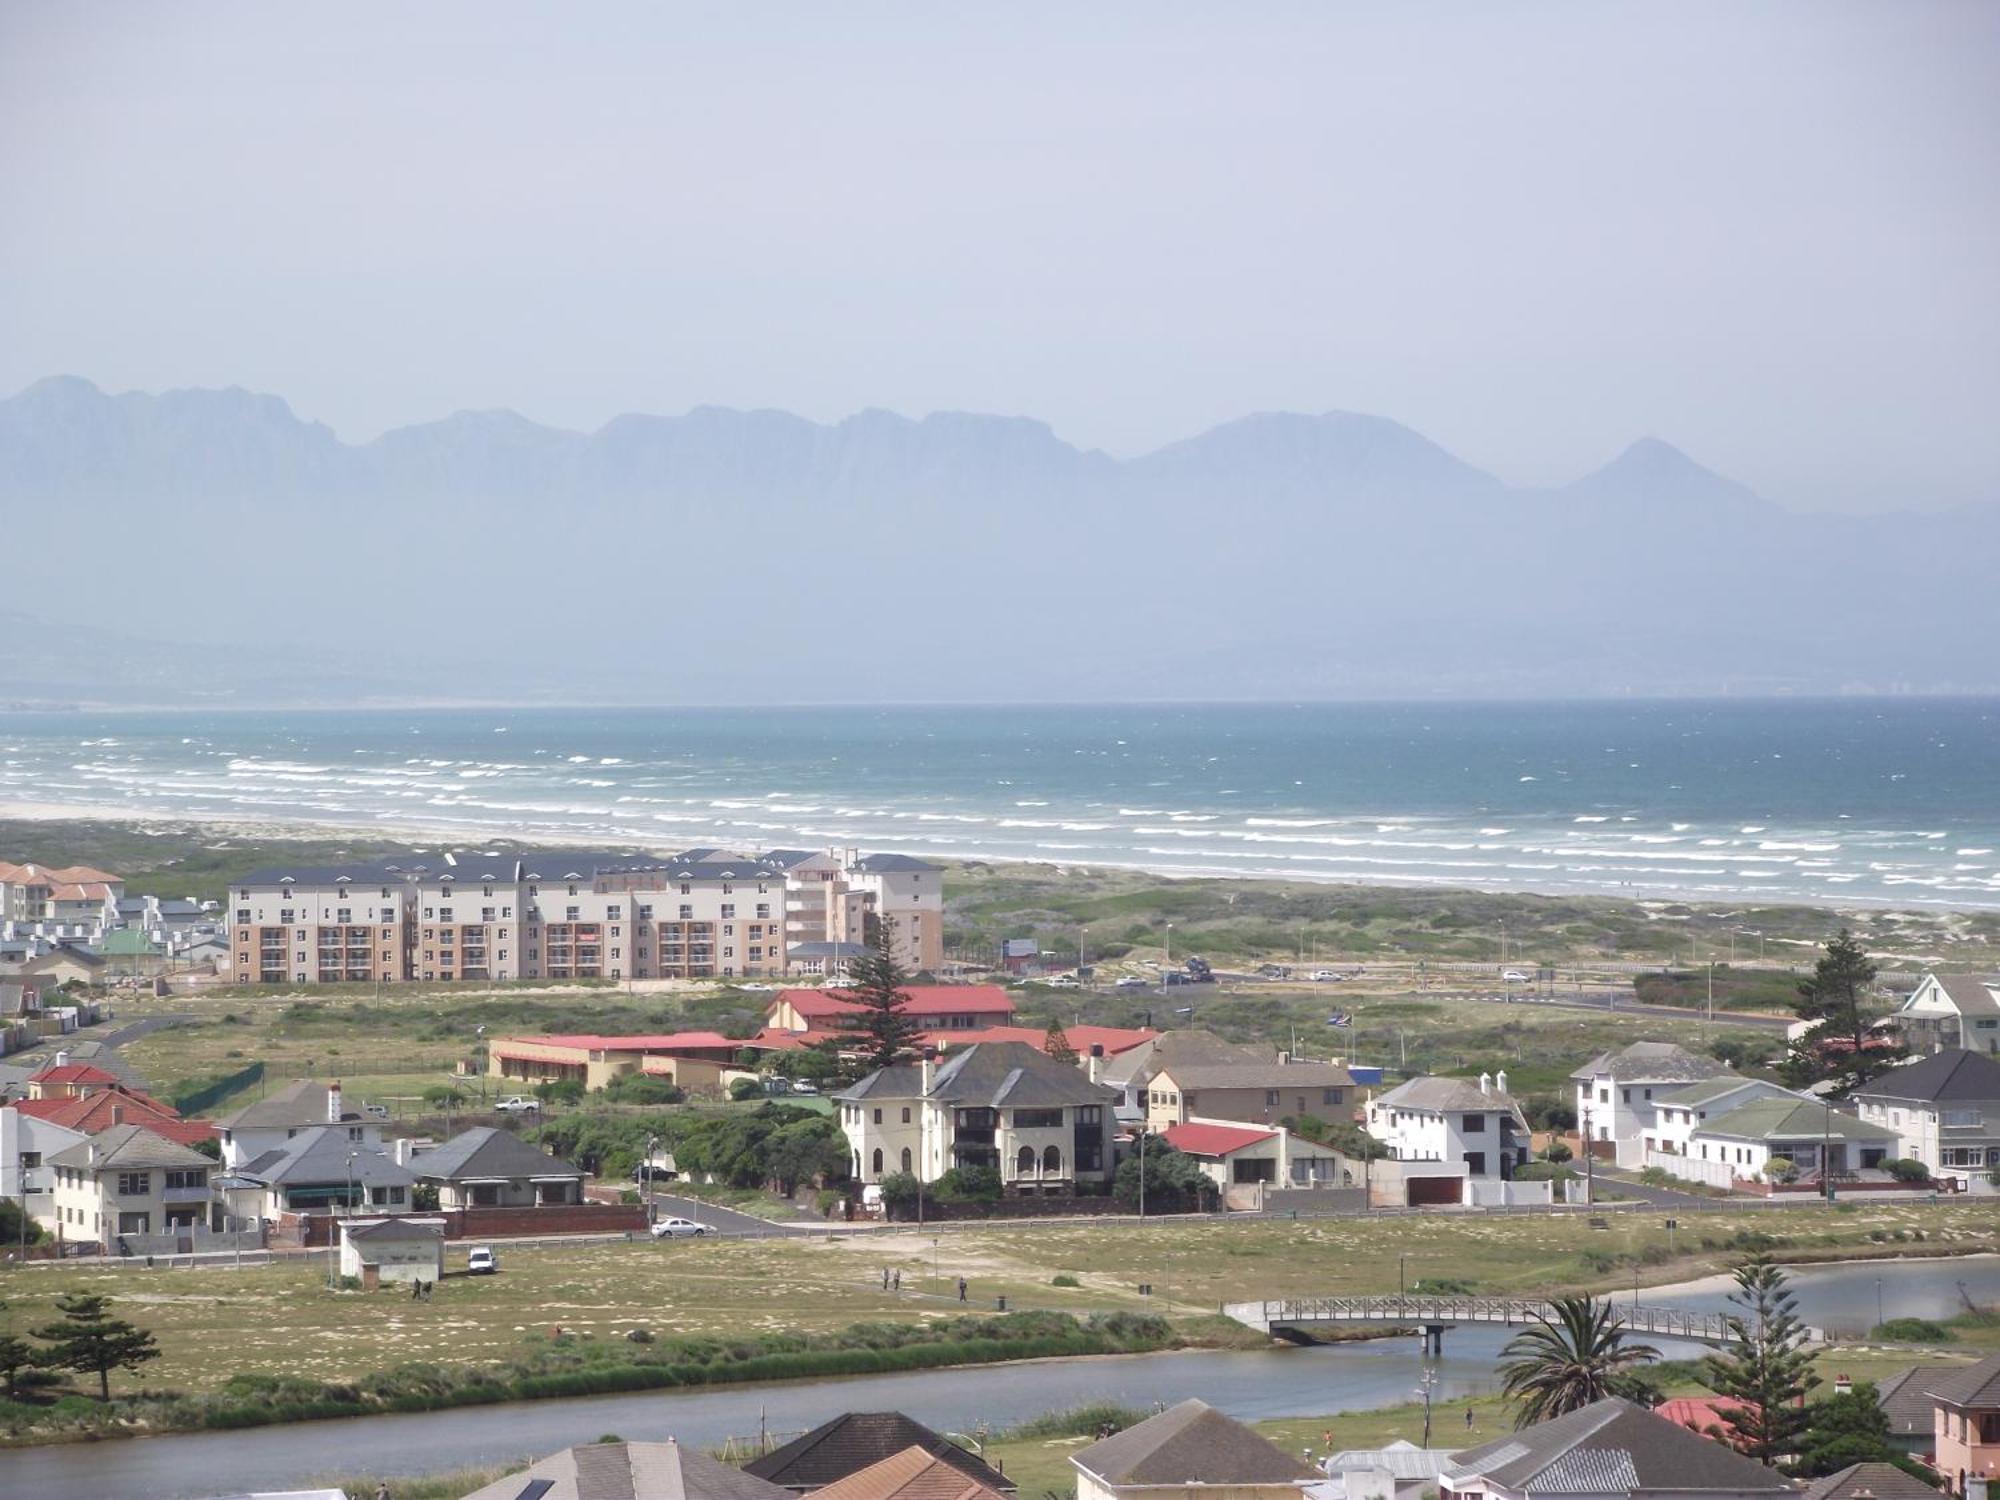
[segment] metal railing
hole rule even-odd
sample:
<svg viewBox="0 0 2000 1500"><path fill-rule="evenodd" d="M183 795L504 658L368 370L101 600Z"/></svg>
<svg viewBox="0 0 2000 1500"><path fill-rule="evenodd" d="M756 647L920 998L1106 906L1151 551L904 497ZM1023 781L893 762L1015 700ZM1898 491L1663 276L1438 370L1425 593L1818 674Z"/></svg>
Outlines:
<svg viewBox="0 0 2000 1500"><path fill-rule="evenodd" d="M1278 1299L1225 1306L1229 1316L1263 1326L1319 1322L1356 1322L1530 1325L1549 1320L1553 1304L1543 1299L1479 1296L1398 1295ZM1728 1342L1732 1334L1725 1314L1699 1313L1673 1307L1619 1304L1615 1312L1629 1331L1710 1343ZM1825 1342L1825 1334L1819 1329L1806 1329L1808 1342Z"/></svg>

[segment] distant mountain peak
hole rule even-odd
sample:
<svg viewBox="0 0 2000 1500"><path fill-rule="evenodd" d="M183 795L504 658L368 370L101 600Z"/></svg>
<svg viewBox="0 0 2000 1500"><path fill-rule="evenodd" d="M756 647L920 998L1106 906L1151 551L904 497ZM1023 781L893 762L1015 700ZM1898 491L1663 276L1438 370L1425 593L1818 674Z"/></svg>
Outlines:
<svg viewBox="0 0 2000 1500"><path fill-rule="evenodd" d="M1672 444L1649 435L1635 441L1609 463L1565 487L1563 492L1598 502L1651 506L1669 506L1683 511L1692 506L1774 509L1752 490L1705 467Z"/></svg>

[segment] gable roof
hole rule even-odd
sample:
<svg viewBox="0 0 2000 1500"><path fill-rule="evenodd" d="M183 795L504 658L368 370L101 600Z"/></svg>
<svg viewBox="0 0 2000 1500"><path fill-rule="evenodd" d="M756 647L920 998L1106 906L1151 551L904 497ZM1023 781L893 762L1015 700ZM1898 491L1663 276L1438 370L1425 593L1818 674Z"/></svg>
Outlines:
<svg viewBox="0 0 2000 1500"><path fill-rule="evenodd" d="M1320 1477L1315 1471L1244 1424L1222 1414L1200 1399L1190 1398L1130 1428L1096 1442L1072 1456L1072 1464L1113 1486L1204 1484L1233 1485L1286 1484Z"/></svg>
<svg viewBox="0 0 2000 1500"><path fill-rule="evenodd" d="M1921 1059L1893 1068L1854 1091L1855 1097L1924 1102L1980 1101L2000 1100L2000 1059L1968 1049L1954 1048L1935 1052Z"/></svg>
<svg viewBox="0 0 2000 1500"><path fill-rule="evenodd" d="M1779 1474L1721 1444L1614 1396L1501 1437L1458 1455L1446 1471L1455 1478L1475 1478L1531 1495L1619 1494L1642 1490L1751 1492L1790 1495L1797 1493Z"/></svg>
<svg viewBox="0 0 2000 1500"><path fill-rule="evenodd" d="M1165 1065L1155 1069L1153 1077L1166 1077L1184 1090L1247 1088L1260 1089L1351 1087L1354 1080L1344 1067L1332 1063L1297 1061L1271 1062L1197 1062Z"/></svg>
<svg viewBox="0 0 2000 1500"><path fill-rule="evenodd" d="M354 1146L343 1127L325 1125L302 1130L278 1148L264 1152L238 1169L238 1175L269 1185L311 1185L353 1182L357 1186L413 1186L416 1175L379 1150Z"/></svg>
<svg viewBox="0 0 2000 1500"><path fill-rule="evenodd" d="M216 1124L226 1130L254 1128L292 1128L329 1123L328 1116L330 1085L310 1080L297 1080L263 1098L251 1102L217 1119Z"/></svg>
<svg viewBox="0 0 2000 1500"><path fill-rule="evenodd" d="M1198 1028L1183 1028L1166 1031L1159 1036L1145 1062L1144 1072L1147 1078L1178 1065L1214 1063L1237 1063L1266 1064L1276 1062L1277 1049L1273 1045L1233 1043L1210 1031Z"/></svg>
<svg viewBox="0 0 2000 1500"><path fill-rule="evenodd" d="M393 1217L371 1221L341 1220L344 1235L351 1240L442 1240L444 1236L444 1222L438 1219L406 1217Z"/></svg>
<svg viewBox="0 0 2000 1500"><path fill-rule="evenodd" d="M1015 1002L997 985L905 985L899 991L904 999L903 1012L914 1017L974 1013L1012 1016ZM776 1003L789 1004L796 1013L809 1020L834 1019L862 1012L863 1008L851 998L853 991L837 989L799 989L780 990Z"/></svg>
<svg viewBox="0 0 2000 1500"><path fill-rule="evenodd" d="M855 861L851 866L853 870L870 873L941 872L943 867L920 858L900 854L882 853L867 855Z"/></svg>
<svg viewBox="0 0 2000 1500"><path fill-rule="evenodd" d="M825 1500L1000 1500L1000 1493L969 1476L945 1458L932 1455L920 1446L913 1445L814 1492Z"/></svg>
<svg viewBox="0 0 2000 1500"><path fill-rule="evenodd" d="M1931 1382L1930 1390L1938 1400L1959 1407L1985 1409L2000 1408L2000 1353L1989 1356L1970 1366Z"/></svg>
<svg viewBox="0 0 2000 1500"><path fill-rule="evenodd" d="M1859 1463L1812 1481L1803 1492L1806 1500L1936 1500L1941 1492L1893 1464L1885 1462Z"/></svg>
<svg viewBox="0 0 2000 1500"><path fill-rule="evenodd" d="M1221 1157L1251 1145L1276 1138L1276 1131L1243 1126L1186 1122L1175 1124L1162 1133L1162 1138L1178 1151L1198 1156Z"/></svg>
<svg viewBox="0 0 2000 1500"><path fill-rule="evenodd" d="M977 1456L900 1412L845 1412L743 1466L746 1472L795 1492L815 1491L912 1447L951 1465L968 1478L995 1491L1012 1492L1013 1482Z"/></svg>
<svg viewBox="0 0 2000 1500"><path fill-rule="evenodd" d="M1959 1013L1990 1015L2000 1011L2000 983L1974 974L1949 974L1933 972L1927 975L1953 1004ZM1914 1000L1916 990L1910 998Z"/></svg>
<svg viewBox="0 0 2000 1500"><path fill-rule="evenodd" d="M568 1447L467 1495L462 1500L791 1500L789 1493L736 1468L670 1440L664 1443L614 1442Z"/></svg>
<svg viewBox="0 0 2000 1500"><path fill-rule="evenodd" d="M1750 1140L1795 1140L1830 1137L1844 1141L1873 1144L1896 1143L1900 1135L1889 1127L1872 1124L1816 1101L1787 1096L1750 1101L1696 1126L1693 1135L1721 1135Z"/></svg>
<svg viewBox="0 0 2000 1500"><path fill-rule="evenodd" d="M1653 1104L1689 1108L1698 1108L1739 1090L1761 1086L1768 1089L1780 1087L1767 1081L1733 1074L1723 1074L1709 1079L1676 1088L1654 1099Z"/></svg>
<svg viewBox="0 0 2000 1500"><path fill-rule="evenodd" d="M942 1102L1031 1108L1110 1103L1118 1097L1115 1090L1092 1082L1075 1066L1049 1057L1037 1048L1016 1042L974 1044L937 1066L927 1097Z"/></svg>
<svg viewBox="0 0 2000 1500"><path fill-rule="evenodd" d="M581 1170L541 1150L508 1131L495 1127L486 1126L467 1129L431 1150L417 1153L408 1164L419 1180L460 1181L528 1178L583 1177Z"/></svg>
<svg viewBox="0 0 2000 1500"><path fill-rule="evenodd" d="M151 1168L157 1167L218 1169L218 1165L208 1157L135 1124L115 1125L82 1143L67 1147L49 1158L50 1164L99 1172L109 1169Z"/></svg>
<svg viewBox="0 0 2000 1500"><path fill-rule="evenodd" d="M1377 1096L1374 1102L1377 1106L1436 1113L1465 1111L1470 1112L1506 1112L1525 1126L1525 1120L1512 1094L1496 1088L1483 1092L1475 1080L1427 1075L1411 1079Z"/></svg>
<svg viewBox="0 0 2000 1500"><path fill-rule="evenodd" d="M183 1119L167 1105L121 1087L112 1087L79 1097L64 1097L17 1101L22 1113L92 1137L124 1124L137 1124L168 1140L190 1147L218 1136L215 1126L208 1121Z"/></svg>
<svg viewBox="0 0 2000 1500"><path fill-rule="evenodd" d="M1072 1024L1062 1029L1070 1046L1080 1057L1088 1055L1094 1046L1101 1046L1107 1059L1157 1038L1159 1033L1143 1028L1122 1028L1084 1024ZM929 1046L955 1048L976 1043L1006 1041L1020 1042L1040 1049L1048 1036L1046 1028L1005 1025L973 1030L932 1030L924 1033L924 1041ZM796 944L789 951L798 951Z"/></svg>
<svg viewBox="0 0 2000 1500"><path fill-rule="evenodd" d="M1960 1364L1932 1363L1916 1365L1881 1378L1876 1382L1878 1403L1888 1418L1892 1435L1930 1439L1934 1432L1934 1407L1932 1391L1945 1378L1962 1372L1966 1367Z"/></svg>
<svg viewBox="0 0 2000 1500"><path fill-rule="evenodd" d="M30 1076L30 1082L64 1085L114 1085L120 1082L118 1076L98 1067L83 1063L69 1063L58 1066L54 1065L45 1067Z"/></svg>
<svg viewBox="0 0 2000 1500"><path fill-rule="evenodd" d="M1586 1081L1604 1075L1637 1082L1694 1082L1732 1072L1728 1065L1716 1059L1698 1056L1673 1043L1641 1040L1620 1049L1600 1054L1570 1074L1572 1081Z"/></svg>

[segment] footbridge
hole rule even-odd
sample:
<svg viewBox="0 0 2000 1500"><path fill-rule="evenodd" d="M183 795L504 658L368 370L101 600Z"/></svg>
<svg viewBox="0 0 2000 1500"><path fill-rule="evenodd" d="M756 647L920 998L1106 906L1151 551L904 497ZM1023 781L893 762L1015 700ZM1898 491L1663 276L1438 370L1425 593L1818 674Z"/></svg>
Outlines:
<svg viewBox="0 0 2000 1500"><path fill-rule="evenodd" d="M1531 1326L1554 1317L1552 1302L1525 1297L1404 1295L1300 1297L1223 1304L1223 1314L1268 1334L1307 1333L1316 1325L1372 1324L1421 1327L1430 1352L1441 1353L1444 1330L1461 1325ZM1724 1314L1694 1312L1678 1308L1617 1303L1616 1312L1629 1334L1661 1336L1721 1346L1732 1338ZM1808 1343L1826 1343L1824 1330L1806 1329Z"/></svg>

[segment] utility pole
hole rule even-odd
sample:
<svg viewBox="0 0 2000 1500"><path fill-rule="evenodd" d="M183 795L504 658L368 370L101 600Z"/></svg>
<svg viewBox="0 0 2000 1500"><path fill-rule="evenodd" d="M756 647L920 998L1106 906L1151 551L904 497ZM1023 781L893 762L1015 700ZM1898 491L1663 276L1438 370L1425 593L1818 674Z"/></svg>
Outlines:
<svg viewBox="0 0 2000 1500"><path fill-rule="evenodd" d="M1432 1425L1432 1399L1437 1380L1437 1370L1427 1365L1422 1374L1419 1390L1424 1402L1424 1422L1422 1447L1427 1450L1430 1448Z"/></svg>
<svg viewBox="0 0 2000 1500"><path fill-rule="evenodd" d="M1594 1157L1590 1135L1590 1124L1591 1116L1589 1104L1586 1099L1581 1116L1581 1144L1585 1160L1586 1174L1585 1207L1594 1206Z"/></svg>

